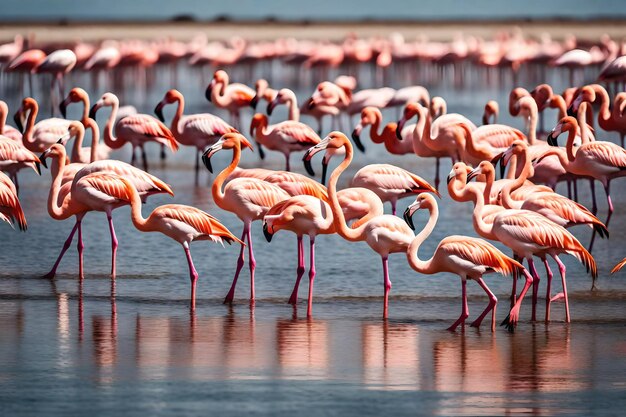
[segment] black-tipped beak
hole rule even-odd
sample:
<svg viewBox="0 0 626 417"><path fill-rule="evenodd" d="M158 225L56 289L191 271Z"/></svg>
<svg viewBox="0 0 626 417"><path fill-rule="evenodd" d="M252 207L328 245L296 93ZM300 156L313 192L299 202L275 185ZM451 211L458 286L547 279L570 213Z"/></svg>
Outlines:
<svg viewBox="0 0 626 417"><path fill-rule="evenodd" d="M46 163L47 154L49 153L47 149L46 151L45 151L41 154L39 158L41 162L42 165L47 169L48 169L47 162Z"/></svg>
<svg viewBox="0 0 626 417"><path fill-rule="evenodd" d="M210 102L212 102L212 97L211 99L212 93L213 86L211 82L207 87L205 91L205 95L206 99Z"/></svg>
<svg viewBox="0 0 626 417"><path fill-rule="evenodd" d="M164 123L165 121L163 114L163 110L164 104L163 102L159 102L156 106L154 110L154 112L160 121Z"/></svg>
<svg viewBox="0 0 626 417"><path fill-rule="evenodd" d="M360 151L364 153L365 151L365 149L361 141L360 142L360 137L356 129L353 131L351 136L356 146Z"/></svg>
<svg viewBox="0 0 626 417"><path fill-rule="evenodd" d="M250 104L250 106L255 110L256 110L258 103L259 100L258 95L256 95L251 99ZM209 100L210 102L210 99Z"/></svg>
<svg viewBox="0 0 626 417"><path fill-rule="evenodd" d="M447 184L449 184L455 176L454 173L450 173L447 177Z"/></svg>
<svg viewBox="0 0 626 417"><path fill-rule="evenodd" d="M310 176L315 176L315 173L312 167L311 160L309 159L303 159L303 161L305 169Z"/></svg>
<svg viewBox="0 0 626 417"><path fill-rule="evenodd" d="M23 125L21 118L21 112L19 111L15 113L13 117L14 122L18 130L23 133L24 128Z"/></svg>
<svg viewBox="0 0 626 417"><path fill-rule="evenodd" d="M322 161L322 168L321 183L322 185L326 185L326 179L328 167L328 160L327 162L324 158Z"/></svg>
<svg viewBox="0 0 626 417"><path fill-rule="evenodd" d="M264 222L263 227L263 233L265 237L268 242L271 242L273 235L273 234L269 232L267 225L268 224Z"/></svg>
<svg viewBox="0 0 626 417"><path fill-rule="evenodd" d="M396 137L398 140L402 140L402 138L401 134L405 124L405 120L403 119L402 119L397 122L396 131L395 130Z"/></svg>
<svg viewBox="0 0 626 417"><path fill-rule="evenodd" d="M96 120L96 113L98 109L98 105L96 104L94 104L91 108L89 112L89 118Z"/></svg>
<svg viewBox="0 0 626 417"><path fill-rule="evenodd" d="M312 97L308 100L307 107L310 111L311 110L315 108L315 102Z"/></svg>
<svg viewBox="0 0 626 417"><path fill-rule="evenodd" d="M39 162L35 162L35 165L37 173L41 176L41 164ZM41 162L45 164L45 159L44 162Z"/></svg>
<svg viewBox="0 0 626 417"><path fill-rule="evenodd" d="M502 152L494 156L490 162L495 166L503 157L504 156L504 152Z"/></svg>
<svg viewBox="0 0 626 417"><path fill-rule="evenodd" d="M487 125L489 124L489 120L487 115L483 115L482 118L482 123L483 125Z"/></svg>
<svg viewBox="0 0 626 417"><path fill-rule="evenodd" d="M210 156L208 156L208 154L211 149L210 147L208 150L203 153L202 157L202 161L205 166L210 173L213 173L213 169L211 163Z"/></svg>
<svg viewBox="0 0 626 417"><path fill-rule="evenodd" d="M407 208L404 212L403 217L405 221L413 231L415 228L412 217L410 213L410 209L408 206Z"/></svg>
<svg viewBox="0 0 626 417"><path fill-rule="evenodd" d="M267 115L270 116L272 115L273 111L277 105L278 104L274 101L270 101L272 102L268 103L266 110Z"/></svg>
<svg viewBox="0 0 626 417"><path fill-rule="evenodd" d="M575 111L573 106L572 104L569 108L568 106L567 112L566 112L568 116L577 117L577 111Z"/></svg>
<svg viewBox="0 0 626 417"><path fill-rule="evenodd" d="M265 159L265 152L262 146L257 141L257 146L259 151L259 155L262 161L263 160Z"/></svg>
<svg viewBox="0 0 626 417"><path fill-rule="evenodd" d="M547 138L547 143L551 146L558 146L558 142L556 136L555 138L551 132Z"/></svg>
<svg viewBox="0 0 626 417"><path fill-rule="evenodd" d="M466 178L466 182L468 182L468 183L474 178L480 174L480 169L477 167L468 173Z"/></svg>
<svg viewBox="0 0 626 417"><path fill-rule="evenodd" d="M66 100L63 100L59 105L59 109L63 117L64 118L66 119L67 117L67 113L66 115L67 110L67 106L69 103L67 102L67 98Z"/></svg>

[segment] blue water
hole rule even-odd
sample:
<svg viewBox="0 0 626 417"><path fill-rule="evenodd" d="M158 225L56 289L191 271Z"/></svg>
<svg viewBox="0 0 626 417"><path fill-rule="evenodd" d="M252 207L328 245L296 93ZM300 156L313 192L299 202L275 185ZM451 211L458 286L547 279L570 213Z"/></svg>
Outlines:
<svg viewBox="0 0 626 417"><path fill-rule="evenodd" d="M309 20L327 21L332 20L447 20L470 21L478 19L485 20L510 19L516 20L561 18L583 20L595 18L625 18L626 8L621 0L601 0L595 1L573 0L506 2L494 0L475 0L470 2L461 0L422 1L418 3L405 0L393 0L384 2L349 0L340 2L329 0L307 1L275 0L269 1L241 0L222 2L197 0L161 1L145 0L125 1L95 0L88 2L72 0L31 0L12 4L0 17L3 21L53 21L61 19L72 21L147 20L166 20L181 16L190 17L199 20L209 20L220 18L259 20L271 18L288 21Z"/></svg>
<svg viewBox="0 0 626 417"><path fill-rule="evenodd" d="M90 213L83 222L85 245L85 281L78 282L76 250L70 248L53 282L39 278L51 267L73 223L50 220L45 207L50 181L48 170L41 177L27 171L21 172L21 200L30 226L26 234L0 224L0 400L3 415L78 415L164 415L213 414L294 415L500 415L504 414L569 415L619 414L625 405L626 376L626 281L622 274L610 278L607 271L625 255L624 182L616 181L613 190L616 211L610 226L611 240L596 242L594 253L599 266L598 291L590 292L591 279L572 257L562 257L568 269L572 324L564 324L563 304L554 304L551 324L530 323L528 303L524 306L518 331L512 335L500 328L492 335L485 320L483 329L452 333L443 330L458 317L461 307L459 278L450 274L418 275L409 268L403 254L390 256L391 292L389 322L382 322L382 270L380 260L364 243L348 243L335 235L317 237L317 270L313 320L307 320L304 298L295 310L286 303L296 274L296 238L280 231L269 244L264 240L260 223L254 223L252 232L257 263L256 304L252 310L247 300L249 289L247 267L243 270L233 307L221 304L230 284L239 250L199 241L190 247L199 273L196 314L188 313L189 278L181 245L161 235L140 233L131 225L128 207L114 211L114 220L119 241L117 281L110 282L110 240L105 215ZM215 214L235 235L242 232L238 218L217 208L209 195L212 178L203 168L200 187L193 186L194 150L183 148L160 166L157 146L147 147L153 174L172 184L176 197L154 196L143 206L144 217L156 206L171 202L190 204ZM447 83L429 85L432 94L446 97L451 112L461 112L478 123L484 102L495 97L503 108L511 85L483 85L474 73L464 89ZM419 252L422 258L428 258L440 240L450 234L475 235L471 223L471 205L453 203L443 191L438 226ZM364 164L379 162L395 163L432 181L435 161L389 155L365 138L366 154L359 154L340 182L342 186ZM129 81L122 101L150 113L170 84L169 74L160 69L148 91ZM180 68L178 85L188 99L188 112L214 111L204 99L201 73ZM493 275L486 280L499 299L498 321L505 317L511 279ZM242 164L282 170L283 157L272 153L262 162L256 153L245 151ZM469 283L470 318L477 316L487 303L481 288ZM22 96L16 78L4 95L13 110ZM93 92L89 77L75 72L67 84L82 86ZM222 170L231 158L226 150L213 157L215 170ZM47 79L41 79L36 95L47 110ZM563 73L548 72L549 79L562 89ZM578 227L572 231L586 244L591 232ZM587 184L580 184L580 201L590 202ZM273 65L274 84L281 84L280 66ZM521 128L522 122L503 114L501 120ZM312 85L297 88L301 99L312 91ZM130 150L124 149L113 156L128 161ZM416 213L416 227L425 224L426 214ZM616 136L597 131L599 139L616 140ZM385 111L386 120L396 120L396 110ZM600 218L606 216L606 203L600 198ZM543 318L543 285L537 314ZM304 172L296 156L291 161L298 172ZM79 108L71 106L68 117L78 117ZM441 175L446 176L451 166L444 161ZM411 202L408 198L399 204L399 213ZM235 70L233 78L251 83ZM560 290L560 281L555 279L553 292ZM301 298L306 295L307 283L302 283ZM272 120L284 118L284 108ZM364 76L361 88L370 84ZM252 113L245 112L244 125ZM557 114L549 112L551 124Z"/></svg>

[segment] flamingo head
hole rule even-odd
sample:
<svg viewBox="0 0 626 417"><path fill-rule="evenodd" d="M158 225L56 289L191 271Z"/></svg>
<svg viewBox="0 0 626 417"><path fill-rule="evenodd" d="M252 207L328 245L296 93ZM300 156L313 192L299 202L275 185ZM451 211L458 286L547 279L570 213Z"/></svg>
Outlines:
<svg viewBox="0 0 626 417"><path fill-rule="evenodd" d="M163 109L167 104L171 104L180 100L181 96L181 93L174 89L169 89L166 93L164 97L155 107L154 112L156 114L160 121L164 123L165 121L163 114Z"/></svg>
<svg viewBox="0 0 626 417"><path fill-rule="evenodd" d="M218 82L218 75L219 71L215 73L214 77L211 81L207 87L205 91L205 95L206 99L210 102L212 102L212 92Z"/></svg>
<svg viewBox="0 0 626 417"><path fill-rule="evenodd" d="M514 117L518 115L518 109L515 108L515 104L517 103L519 99L530 94L526 89L519 87L512 90L509 95L509 113Z"/></svg>
<svg viewBox="0 0 626 417"><path fill-rule="evenodd" d="M431 99L430 108L430 115L433 120L447 113L447 105L445 101L442 97L436 96Z"/></svg>
<svg viewBox="0 0 626 417"><path fill-rule="evenodd" d="M351 136L354 142L356 147L362 152L365 152L365 149L360 139L360 135L362 131L364 123L362 121L357 124L352 132Z"/></svg>
<svg viewBox="0 0 626 417"><path fill-rule="evenodd" d="M490 119L493 115L494 119L494 124L497 119L499 112L499 106L497 102L493 100L491 100L486 103L484 110L483 119L483 124L485 125L490 123Z"/></svg>
<svg viewBox="0 0 626 417"><path fill-rule="evenodd" d="M210 159L217 152L224 149L237 149L248 148L254 150L251 144L244 136L237 132L231 132L224 135L214 144L205 151L202 156L202 161L211 174L213 171Z"/></svg>
<svg viewBox="0 0 626 417"><path fill-rule="evenodd" d="M494 177L495 169L492 163L488 161L482 161L479 165L468 173L467 174L466 181L468 182L480 175L484 175L488 177L490 176Z"/></svg>
<svg viewBox="0 0 626 417"><path fill-rule="evenodd" d="M24 125L26 120L26 116L27 112L31 112L34 110L38 109L38 105L35 99L27 97L22 100L22 103L20 107L16 112L13 117L13 119L16 125L18 130L23 133L24 129Z"/></svg>
<svg viewBox="0 0 626 417"><path fill-rule="evenodd" d="M407 121L414 117L414 116L419 115L422 117L422 113L423 107L419 103L415 102L413 103L407 103L403 110L403 115L401 119L397 123L396 132L396 136L399 140L403 140L402 139L401 133Z"/></svg>
<svg viewBox="0 0 626 417"><path fill-rule="evenodd" d="M268 122L267 116L261 113L257 113L252 117L250 127L250 136L255 137L255 135L258 129L263 129L267 126Z"/></svg>
<svg viewBox="0 0 626 417"><path fill-rule="evenodd" d="M541 84L536 87L530 93L531 97L535 100L539 111L543 111L549 103L553 94L553 90L549 84Z"/></svg>
<svg viewBox="0 0 626 417"><path fill-rule="evenodd" d="M570 106L567 111L569 116L576 116L580 105L584 102L593 103L596 99L596 94L594 90L591 86L584 86L577 91L573 100Z"/></svg>
<svg viewBox="0 0 626 417"><path fill-rule="evenodd" d="M66 153L65 148L63 144L63 137L54 144L47 149L40 155L39 159L44 167L48 168L46 161L48 157L53 158L66 159Z"/></svg>
<svg viewBox="0 0 626 417"><path fill-rule="evenodd" d="M520 156L527 153L528 149L527 143L521 140L515 140L509 147L502 155L502 165L507 166L512 156L514 155L519 157Z"/></svg>
<svg viewBox="0 0 626 417"><path fill-rule="evenodd" d="M344 146L351 146L349 141L347 137L342 133L338 131L333 131L327 136L317 144L307 150L303 157L303 161L310 161L315 154L323 150L330 149L338 149Z"/></svg>
<svg viewBox="0 0 626 417"><path fill-rule="evenodd" d="M575 130L578 126L577 122L575 118L571 116L563 117L550 133L547 139L548 144L552 146L558 146L558 140L557 142L558 137L562 132L567 131L574 129Z"/></svg>
<svg viewBox="0 0 626 417"><path fill-rule="evenodd" d="M285 104L287 103L289 94L288 95L287 89L281 89L272 100L268 103L266 111L267 114L271 116L273 111L275 107L281 104Z"/></svg>
<svg viewBox="0 0 626 417"><path fill-rule="evenodd" d="M112 107L116 105L119 106L119 101L117 97L112 93L108 92L103 94L101 98L92 106L89 113L89 117L95 120L96 116L97 110L102 107Z"/></svg>
<svg viewBox="0 0 626 417"><path fill-rule="evenodd" d="M456 162L453 166L447 178L447 184L449 184L453 179L465 182L468 174L472 170L469 166L462 162Z"/></svg>
<svg viewBox="0 0 626 417"><path fill-rule="evenodd" d="M88 96L85 90L79 87L76 87L71 89L66 98L60 103L59 108L61 113L64 118L67 118L66 111L68 106L72 103L76 103L81 101L87 104Z"/></svg>
<svg viewBox="0 0 626 417"><path fill-rule="evenodd" d="M423 209L431 209L436 206L436 201L432 195L428 193L420 193L416 198L415 202L409 205L404 212L403 217L405 221L413 231L415 228L412 217L414 213L418 210Z"/></svg>

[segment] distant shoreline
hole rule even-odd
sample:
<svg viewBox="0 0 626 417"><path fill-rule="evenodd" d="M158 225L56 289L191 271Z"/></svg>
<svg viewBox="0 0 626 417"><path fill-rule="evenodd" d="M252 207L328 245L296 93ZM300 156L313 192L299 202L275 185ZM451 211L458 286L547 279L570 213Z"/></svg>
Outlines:
<svg viewBox="0 0 626 417"><path fill-rule="evenodd" d="M562 39L569 34L573 34L582 39L595 40L605 33L616 39L626 38L626 19L603 19L586 21L574 20L532 20L434 21L335 21L319 22L297 21L236 21L224 20L203 22L199 21L173 21L155 22L151 21L117 22L72 21L52 23L46 22L22 22L0 23L0 40L9 40L17 33L34 35L36 41L57 42L65 42L81 39L85 41L95 41L107 38L123 38L154 39L166 37L182 40L189 40L195 35L201 32L206 34L210 39L226 39L236 35L249 39L260 40L274 39L280 37L295 37L309 39L326 39L335 41L340 40L353 33L361 37L386 36L394 32L402 33L408 40L423 35L433 40L446 41L453 39L459 33L490 38L497 32L519 27L524 35L537 37L544 33L548 33L555 39Z"/></svg>

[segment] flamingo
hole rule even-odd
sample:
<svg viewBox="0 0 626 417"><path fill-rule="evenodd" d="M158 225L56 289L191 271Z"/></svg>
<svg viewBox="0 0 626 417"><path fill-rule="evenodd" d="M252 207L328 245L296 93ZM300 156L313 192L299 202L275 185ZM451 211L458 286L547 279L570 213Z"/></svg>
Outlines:
<svg viewBox="0 0 626 417"><path fill-rule="evenodd" d="M392 214L396 215L396 204L398 199L415 195L415 194L424 190L440 196L437 190L425 180L418 176L408 171L390 164L370 164L360 169L354 176L351 181L351 187L361 187L369 189L375 193L384 202L390 201L392 209Z"/></svg>
<svg viewBox="0 0 626 417"><path fill-rule="evenodd" d="M1 172L0 173L0 220L7 222L12 228L14 223L17 223L20 230L26 231L27 227L26 219L17 194L17 190L15 186L11 181L8 176Z"/></svg>
<svg viewBox="0 0 626 417"><path fill-rule="evenodd" d="M197 208L179 204L167 204L154 209L147 218L143 217L141 208L142 204L141 197L132 183L123 177L112 175L104 174L111 183L109 187L113 193L117 192L118 198L129 200L131 207L131 218L134 225L141 232L159 232L173 239L183 246L188 262L191 285L190 309L195 311L196 285L198 274L193 263L189 246L193 240L207 240L223 244L224 240L229 244L236 242L244 246L244 243L235 236L215 217Z"/></svg>
<svg viewBox="0 0 626 417"><path fill-rule="evenodd" d="M86 129L90 127L92 134L92 147L82 147L82 139L75 141L76 145L73 150L71 158L72 163L79 162L85 164L99 160L108 159L113 150L104 144L99 144L99 128L95 121L88 116L89 108L89 97L85 90L76 86L69 92L67 97L62 101L59 107L62 115L66 119L67 106L72 103L83 102L83 112L80 121Z"/></svg>
<svg viewBox="0 0 626 417"><path fill-rule="evenodd" d="M344 159L332 173L329 182L328 191L334 225L338 234L348 241L366 241L370 247L380 255L383 263L384 285L384 298L383 317L388 318L388 297L391 286L388 271L388 256L392 253L406 252L408 247L414 236L409 227L398 217L391 215L384 215L373 217L368 221L360 224L354 229L348 227L337 197L336 185L339 177L352 161L353 155L353 148L347 137L342 132L334 131L318 144L309 149L303 158L310 160L314 155L322 150L345 147L345 154Z"/></svg>
<svg viewBox="0 0 626 417"><path fill-rule="evenodd" d="M34 70L38 73L48 73L52 74L51 89L51 114L53 117L56 107L54 97L55 83L58 87L59 93L59 102L65 96L64 91L64 75L71 71L76 64L77 58L73 51L66 49L60 49L52 52L42 61L39 64Z"/></svg>
<svg viewBox="0 0 626 417"><path fill-rule="evenodd" d="M17 174L20 169L31 167L41 176L40 165L40 161L38 157L19 143L7 137L0 136L0 171L7 171L15 184L16 192L19 193L19 186L17 178Z"/></svg>
<svg viewBox="0 0 626 417"><path fill-rule="evenodd" d="M496 124L498 119L499 113L499 106L497 102L493 100L489 100L486 104L484 108L484 112L482 117L482 121L483 125Z"/></svg>
<svg viewBox="0 0 626 417"><path fill-rule="evenodd" d="M209 146L214 144L220 137L229 132L236 132L236 129L217 116L208 113L184 115L185 100L182 94L178 90L172 89L166 93L164 97L157 105L154 111L161 122L165 122L162 111L163 107L169 104L177 103L177 107L176 112L171 122L171 130L177 142L183 145L196 147L198 154L196 158L195 171L195 183L198 184L200 154Z"/></svg>
<svg viewBox="0 0 626 417"><path fill-rule="evenodd" d="M251 144L243 135L234 132L225 134L213 145L208 148L203 155L203 161L208 170L212 172L210 158L217 152L224 149L233 151L232 161L215 179L212 186L212 196L218 207L236 214L244 224L241 241L247 242L248 247L251 284L250 293L250 300L253 304L255 298L254 277L256 262L254 255L250 228L253 221L262 219L268 209L277 203L288 199L290 195L278 186L257 178L236 178L232 180L222 189L226 178L235 170L240 160L242 147L253 149ZM224 301L226 303L232 303L239 274L244 264L244 246L242 245L237 264L235 275L230 289Z"/></svg>
<svg viewBox="0 0 626 417"><path fill-rule="evenodd" d="M385 148L390 154L401 155L413 153L412 133L416 125L405 125L400 134L403 140L398 140L396 135L397 123L389 123L384 126L382 132L378 133L382 120L382 114L378 108L374 107L367 107L361 111L361 117L360 121L355 127L352 133L352 137L356 146L362 153L366 151L360 139L361 130L365 127L370 126L370 138L375 143L384 143Z"/></svg>
<svg viewBox="0 0 626 417"><path fill-rule="evenodd" d="M258 102L262 99L268 103L268 107L271 102L277 97L278 91L269 87L268 81L264 79L258 79L255 84L255 95L251 100L250 104L253 109L256 109Z"/></svg>
<svg viewBox="0 0 626 417"><path fill-rule="evenodd" d="M306 109L309 111L314 110L322 114L328 114L332 116L333 120L333 128L339 128L339 116L341 112L345 111L352 99L352 89L347 86L341 86L335 83L329 81L325 81L317 85L316 90L305 104Z"/></svg>
<svg viewBox="0 0 626 417"><path fill-rule="evenodd" d="M206 90L205 95L208 101L212 102L217 107L226 109L230 112L231 123L235 128L239 129L241 124L240 121L240 109L251 105L252 100L255 95L255 91L246 85L238 83L229 83L229 78L227 73L223 70L219 70L214 73L213 78Z"/></svg>
<svg viewBox="0 0 626 417"><path fill-rule="evenodd" d="M533 284L533 312L536 305L539 279L534 263L533 256L538 256L547 264L546 255L550 255L558 264L562 282L566 314L566 322L570 322L569 306L565 276L566 272L565 265L559 260L559 254L568 253L580 261L591 272L594 282L597 275L597 269L595 261L591 255L574 236L565 229L537 213L526 210L504 210L494 214L493 223L488 223L483 219L484 199L482 194L474 189L468 189L474 198L475 205L473 215L473 222L475 230L483 237L492 240L497 240L513 250L517 257L526 258L534 278L524 269L526 281L521 293L507 317L503 322L509 330L513 330L518 320L521 303L531 284ZM474 178L481 170L477 168L468 174L468 179ZM549 320L550 296L546 300L546 313Z"/></svg>
<svg viewBox="0 0 626 417"><path fill-rule="evenodd" d="M491 330L495 332L495 323L497 299L482 278L484 274L495 272L505 275L510 275L516 269L524 269L521 264L505 255L491 244L482 239L456 235L448 236L439 243L432 257L426 261L419 259L417 254L422 243L430 236L437 222L439 213L436 201L431 194L422 193L417 196L416 201L409 206L404 213L405 220L414 231L414 228L412 217L416 210L427 209L430 215L427 223L417 236L413 239L406 252L409 265L418 273L431 275L435 273L446 272L457 274L461 278L462 290L462 312L460 316L447 330L454 331L459 325L463 326L469 314L467 303L466 284L468 279L474 279L487 294L489 298L488 306L470 326L478 328L486 315L491 311Z"/></svg>
<svg viewBox="0 0 626 417"><path fill-rule="evenodd" d="M7 71L26 73L28 75L29 95L34 95L33 82L33 74L35 70L43 61L47 55L45 52L39 49L31 49L23 52L8 64Z"/></svg>
<svg viewBox="0 0 626 417"><path fill-rule="evenodd" d="M23 99L20 107L14 116L15 121L19 130L23 131L22 138L22 142L25 147L32 152L39 153L44 151L57 141L59 137L66 133L69 127L70 121L58 118L53 118L45 119L35 123L39 110L38 102L32 98L28 97ZM25 113L28 113L25 125L22 120Z"/></svg>
<svg viewBox="0 0 626 417"><path fill-rule="evenodd" d="M266 115L257 112L252 119L250 129L250 135L254 137L257 142L271 150L273 150L283 153L286 163L286 171L290 171L290 153L305 150L318 143L320 139L316 132L307 125L303 123L289 120L273 125L268 125L268 119ZM310 163L305 163L305 168L310 175L315 175Z"/></svg>
<svg viewBox="0 0 626 417"><path fill-rule="evenodd" d="M268 103L266 111L269 117L271 116L275 107L281 104L285 104L288 108L288 120L299 121L300 117L300 110L297 104L297 98L294 92L287 88L283 88L277 92L276 96Z"/></svg>
<svg viewBox="0 0 626 417"><path fill-rule="evenodd" d="M0 100L0 135L7 137L22 144L22 135L20 131L15 128L11 126L6 124L6 120L8 113L8 106L4 101Z"/></svg>
<svg viewBox="0 0 626 417"><path fill-rule="evenodd" d="M105 126L103 138L106 145L112 149L117 149L130 142L133 148L131 161L131 165L135 163L135 151L137 147L141 148L144 170L148 172L148 165L144 147L145 143L152 141L169 147L172 152L178 151L178 143L170 130L160 121L153 117L146 114L138 114L126 116L115 123L115 133L117 137L113 136L113 124L117 114L119 106L119 100L113 93L106 93L91 107L89 115L92 119L96 120L96 113L99 108L106 106L113 107Z"/></svg>
<svg viewBox="0 0 626 417"><path fill-rule="evenodd" d="M558 146L557 138L563 132L568 132L566 147L566 157L560 152L549 153L545 155L556 154L564 168L569 172L576 175L590 177L601 182L605 190L608 206L608 215L604 224L608 228L611 217L614 210L610 195L610 184L613 179L626 175L626 150L618 145L610 142L596 141L581 144L574 153L573 145L578 123L576 119L570 116L566 116L557 124L548 137L548 143L553 146ZM591 251L595 236L594 232L590 246Z"/></svg>
<svg viewBox="0 0 626 417"><path fill-rule="evenodd" d="M111 211L117 207L128 204L129 202L106 193L110 190L110 180L106 177L102 177L101 173L117 174L130 180L143 198L156 193L166 193L173 195L171 188L165 183L157 178L121 161L105 160L93 162L85 166L76 173L71 182L63 183L67 156L63 145L59 143L53 145L39 156L42 163L47 168L46 158L51 157L55 162L51 167L52 182L48 200L48 211L51 217L57 220L63 220L72 216L76 216L76 222L62 249L60 254L52 268L44 277L53 278L63 256L71 244L74 234L78 230L79 276L83 278L82 257L83 248L81 222L87 211L103 211L107 214L112 244L112 260L111 277L115 279L116 267L116 255L118 244L113 225ZM81 123L76 125L82 127Z"/></svg>

